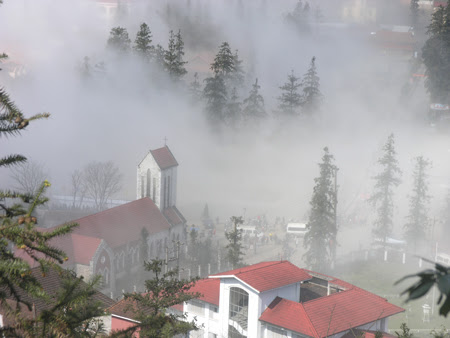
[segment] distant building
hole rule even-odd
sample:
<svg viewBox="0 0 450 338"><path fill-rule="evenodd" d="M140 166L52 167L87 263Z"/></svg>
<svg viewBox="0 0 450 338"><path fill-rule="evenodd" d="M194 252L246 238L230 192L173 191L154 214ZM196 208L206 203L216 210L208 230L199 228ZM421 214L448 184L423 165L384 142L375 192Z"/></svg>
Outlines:
<svg viewBox="0 0 450 338"><path fill-rule="evenodd" d="M167 253L173 253L177 241L185 241L185 227L186 221L176 206L177 162L168 147L164 146L148 153L138 166L138 199L88 216L73 220L78 226L69 235L53 239L52 244L64 250L69 258L64 266L87 278L100 274L103 278L102 292L113 297L121 296L123 286L119 286L117 282L122 279L128 279L128 288L124 291L133 291L132 286L137 284L136 272L143 269L143 261L158 257L165 258ZM145 242L143 238L143 230L148 236ZM46 231L54 229L53 227L41 230ZM146 257L142 257L142 253L146 253ZM18 255L25 255L19 251Z"/></svg>
<svg viewBox="0 0 450 338"><path fill-rule="evenodd" d="M197 319L197 323L201 326L200 330L191 332L190 337L238 337L261 337L274 338L278 337L303 338L307 337L322 338L329 337L336 338L361 336L356 333L365 333L365 337L375 337L375 332L380 331L384 337L393 337L387 333L388 319L395 314L401 313L405 310L390 303L385 299L341 280L308 270L299 268L287 261L276 261L261 263L213 275L198 281L191 291L202 293L201 297L169 310L187 313L187 320ZM136 322L131 311L126 312L127 301L123 300L108 309L112 314L111 325L113 330L131 326Z"/></svg>

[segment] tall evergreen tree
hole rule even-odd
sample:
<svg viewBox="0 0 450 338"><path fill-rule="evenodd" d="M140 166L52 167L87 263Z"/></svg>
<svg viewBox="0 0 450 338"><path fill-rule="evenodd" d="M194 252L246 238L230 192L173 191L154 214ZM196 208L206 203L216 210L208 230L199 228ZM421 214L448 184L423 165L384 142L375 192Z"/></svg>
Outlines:
<svg viewBox="0 0 450 338"><path fill-rule="evenodd" d="M294 75L293 69L291 73L292 74L288 75L288 80L283 86L279 87L282 92L280 97L278 97L280 111L283 116L290 117L299 116L299 110L302 104L302 97L298 90L301 86L299 82L300 79Z"/></svg>
<svg viewBox="0 0 450 338"><path fill-rule="evenodd" d="M335 158L329 152L328 148L325 146L322 161L319 165L320 169L320 176L315 179L315 184L312 197L310 202L311 210L309 219L307 225L307 231L304 238L304 244L306 251L304 255L305 261L308 267L316 271L327 271L331 266L335 254L337 231L337 226L335 216L337 201L337 192L334 183L335 176L338 168L333 163Z"/></svg>
<svg viewBox="0 0 450 338"><path fill-rule="evenodd" d="M201 99L202 95L201 85L199 79L198 74L199 73L195 72L193 81L189 84L189 92L190 96L194 102L196 102Z"/></svg>
<svg viewBox="0 0 450 338"><path fill-rule="evenodd" d="M139 30L136 35L136 37L133 48L135 52L145 60L150 60L154 58L155 49L152 45L152 35L150 29L146 23L142 23Z"/></svg>
<svg viewBox="0 0 450 338"><path fill-rule="evenodd" d="M410 0L410 8L411 26L415 29L417 29L418 24L419 20L419 0Z"/></svg>
<svg viewBox="0 0 450 338"><path fill-rule="evenodd" d="M213 77L209 77L204 80L206 82L205 86L203 90L203 96L206 101L206 108L207 117L210 123L215 127L220 126L224 121L224 112L227 102L227 91L224 80L222 76L216 73Z"/></svg>
<svg viewBox="0 0 450 338"><path fill-rule="evenodd" d="M167 70L170 76L174 80L180 80L187 72L184 66L187 62L183 61L184 51L184 44L182 40L181 34L180 30L176 35L172 30L169 33L169 39L168 48L165 52L164 56L165 64Z"/></svg>
<svg viewBox="0 0 450 338"><path fill-rule="evenodd" d="M227 103L225 108L224 117L225 124L233 128L234 128L238 127L242 114L242 110L241 103L238 96L236 87L233 87L230 97L230 98Z"/></svg>
<svg viewBox="0 0 450 338"><path fill-rule="evenodd" d="M233 269L234 269L244 266L243 259L244 252L243 254L242 234L242 230L237 227L243 223L243 218L234 216L230 218L233 225L233 229L225 233L228 243L226 247L227 251L227 260L231 265Z"/></svg>
<svg viewBox="0 0 450 338"><path fill-rule="evenodd" d="M214 61L211 65L211 69L214 73L224 77L228 77L235 69L235 60L230 48L228 42L223 42L219 48L219 50L215 57Z"/></svg>
<svg viewBox="0 0 450 338"><path fill-rule="evenodd" d="M235 52L233 56L233 64L234 68L230 76L230 85L236 88L241 88L244 84L244 79L245 73L242 64L243 61L239 58L238 51L239 50L235 50Z"/></svg>
<svg viewBox="0 0 450 338"><path fill-rule="evenodd" d="M426 87L432 101L442 103L449 103L450 81L450 77L446 75L450 73L450 0L448 0L446 8L441 6L433 13L431 23L428 27L428 31L429 37L422 49L422 54L423 62L426 68L425 74L427 75L425 82Z"/></svg>
<svg viewBox="0 0 450 338"><path fill-rule="evenodd" d="M390 134L386 143L383 148L384 153L381 158L378 159L378 164L382 166L382 172L372 178L375 180L374 192L369 200L376 209L377 211L377 217L374 224L373 233L374 236L382 241L383 245L385 245L387 237L391 235L393 226L393 220L394 204L393 202L394 188L398 186L401 182L401 173L396 156L394 135Z"/></svg>
<svg viewBox="0 0 450 338"><path fill-rule="evenodd" d="M130 49L131 39L130 41L128 33L126 29L127 28L119 27L115 27L110 30L110 35L107 42L107 47L115 52L124 53L128 52Z"/></svg>
<svg viewBox="0 0 450 338"><path fill-rule="evenodd" d="M261 87L258 83L258 79L257 78L252 86L252 90L250 91L249 95L243 102L244 107L243 110L243 116L246 121L257 121L262 119L266 117L266 113L264 105L264 100L262 96L259 92Z"/></svg>
<svg viewBox="0 0 450 338"><path fill-rule="evenodd" d="M310 66L307 72L304 76L302 82L303 92L303 96L302 101L303 111L307 114L311 114L316 112L320 107L322 96L320 89L320 78L318 77L315 62L315 56L311 60Z"/></svg>
<svg viewBox="0 0 450 338"><path fill-rule="evenodd" d="M51 308L43 314L31 319L22 317L21 306L25 306L32 312L33 305L31 299L44 302L52 298L43 290L39 279L32 273L30 265L27 261L14 253L15 248L21 250L40 268L40 275L44 275L54 269L63 273L59 265L67 260L66 253L48 243L53 239L69 233L76 224L70 223L49 232L41 232L36 229L37 218L31 215L36 207L45 203L48 199L43 196L43 192L51 185L45 179L36 193L22 193L10 190L0 189L0 303L10 319L14 318L17 325L13 327L6 325L0 328L0 336L77 336L75 332L85 321L91 318L89 314L99 315L90 304L83 302L91 291L74 288L72 283L77 283L79 279L71 278L63 287L61 291L64 296L54 299ZM18 135L27 128L30 122L50 117L47 113L26 117L10 98L6 91L0 87L0 136L6 137ZM18 153L0 157L0 168L9 168L13 170L16 165L26 162L26 158ZM17 306L13 307L6 299L13 300ZM7 57L2 53L0 59ZM63 313L64 308L70 309ZM76 307L75 312L70 310ZM48 331L42 331L46 327ZM51 331L52 335L46 333Z"/></svg>
<svg viewBox="0 0 450 338"><path fill-rule="evenodd" d="M418 245L426 239L427 232L429 225L429 218L427 214L427 207L430 197L428 193L427 170L430 166L432 164L421 156L415 159L416 163L413 175L413 192L410 198L410 206L409 213L407 217L408 221L405 225L405 236L409 245L413 248L415 253Z"/></svg>

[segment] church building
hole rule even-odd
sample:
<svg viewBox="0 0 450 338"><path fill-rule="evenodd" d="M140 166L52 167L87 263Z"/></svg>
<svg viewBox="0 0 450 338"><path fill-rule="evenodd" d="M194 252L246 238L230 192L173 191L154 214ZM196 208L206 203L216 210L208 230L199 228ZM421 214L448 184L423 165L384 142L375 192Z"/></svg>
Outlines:
<svg viewBox="0 0 450 338"><path fill-rule="evenodd" d="M68 258L65 267L72 270L88 279L96 275L101 275L103 280L101 291L111 297L121 297L122 290L130 292L138 282L137 278L138 272L143 270L143 261L158 257L164 258L175 255L177 244L186 240L185 226L187 222L176 206L177 178L177 171L178 163L168 147L164 147L150 151L139 164L137 170L137 200L71 221L79 225L68 235L54 239L51 244L64 250ZM16 254L25 258L26 254L19 250ZM41 231L49 231L56 227L46 229L42 228Z"/></svg>

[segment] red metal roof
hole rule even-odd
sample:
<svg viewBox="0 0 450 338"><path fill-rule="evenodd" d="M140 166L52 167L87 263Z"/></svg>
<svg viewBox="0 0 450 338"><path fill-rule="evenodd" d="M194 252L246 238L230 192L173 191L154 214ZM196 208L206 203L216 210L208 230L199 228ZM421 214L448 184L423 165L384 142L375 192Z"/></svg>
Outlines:
<svg viewBox="0 0 450 338"><path fill-rule="evenodd" d="M94 214L72 221L80 225L74 228L72 234L75 234L87 237L96 238L85 244L85 249L95 253L94 247L100 238L104 239L113 249L129 242L139 240L142 228L146 228L149 234L157 233L169 229L170 225L158 208L150 198L146 197L141 199L125 204ZM77 238L73 240L78 244L81 244L82 240Z"/></svg>
<svg viewBox="0 0 450 338"><path fill-rule="evenodd" d="M271 324L282 327L304 334L319 338L325 337L351 329L404 311L404 309L390 303L385 299L362 289L353 286L350 289L327 296L318 298L304 303L298 303L293 301L282 299L283 300L275 299L267 309L261 315L260 319Z"/></svg>
<svg viewBox="0 0 450 338"><path fill-rule="evenodd" d="M150 151L161 170L169 168L173 166L178 166L178 164L172 153L168 147L168 145L158 149L152 150Z"/></svg>
<svg viewBox="0 0 450 338"><path fill-rule="evenodd" d="M164 209L163 213L166 218L172 226L173 226L184 223L185 221L181 214L176 208L177 207L173 206L165 209Z"/></svg>
<svg viewBox="0 0 450 338"><path fill-rule="evenodd" d="M263 313L259 319L274 325L285 328L292 331L304 334L311 337L317 337L317 333L314 328L302 304L284 299L279 297L276 297Z"/></svg>
<svg viewBox="0 0 450 338"><path fill-rule="evenodd" d="M73 233L69 235L72 241L73 255L72 257L68 256L68 258L80 264L89 265L90 262L96 251L100 245L102 240L99 238L90 237ZM60 246L63 250L64 250L64 246Z"/></svg>
<svg viewBox="0 0 450 338"><path fill-rule="evenodd" d="M309 280L313 277L305 271L306 270L298 268L298 267L287 261L274 261L270 262L265 262L217 274L210 276L211 277L234 276L249 285L253 288L260 292L262 292L303 281Z"/></svg>
<svg viewBox="0 0 450 338"><path fill-rule="evenodd" d="M214 305L219 306L220 284L220 279L213 279L207 278L196 281L195 285L190 289L190 292L198 292L202 294L198 299L203 301Z"/></svg>

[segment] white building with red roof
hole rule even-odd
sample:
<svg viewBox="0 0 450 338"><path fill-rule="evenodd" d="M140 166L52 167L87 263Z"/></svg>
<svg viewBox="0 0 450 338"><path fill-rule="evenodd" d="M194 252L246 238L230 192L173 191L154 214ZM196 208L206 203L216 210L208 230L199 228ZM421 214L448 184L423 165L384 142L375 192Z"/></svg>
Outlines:
<svg viewBox="0 0 450 338"><path fill-rule="evenodd" d="M391 337L387 332L388 318L405 310L390 303L385 299L344 281L308 270L299 268L287 261L265 262L234 270L213 275L198 281L190 291L202 293L201 297L183 304L178 310L187 313L187 320L196 319L201 329L191 332L190 337L230 337L234 338L251 337L273 338L278 337L289 337L293 338L306 337L322 338L327 337L340 338L347 335L366 332L370 335L378 331L382 332L384 337ZM125 328L135 322L133 318L129 318L126 312L120 311L121 307L117 305L117 309L111 308L113 329Z"/></svg>

